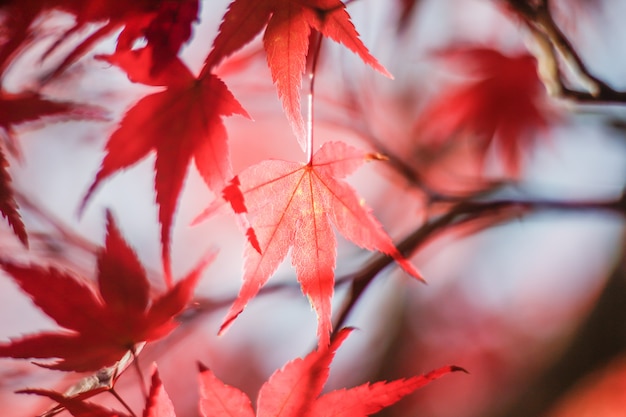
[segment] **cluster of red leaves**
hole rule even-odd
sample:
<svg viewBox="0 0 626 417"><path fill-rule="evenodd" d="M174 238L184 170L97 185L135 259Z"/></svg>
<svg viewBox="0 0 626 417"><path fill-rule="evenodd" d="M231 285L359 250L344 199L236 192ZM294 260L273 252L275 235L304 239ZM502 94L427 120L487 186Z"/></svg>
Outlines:
<svg viewBox="0 0 626 417"><path fill-rule="evenodd" d="M75 17L75 24L62 34L44 54L44 58L52 52L73 34L83 29L90 23L102 23L101 27L75 47L52 73L51 77L57 75L84 54L99 41L121 27L124 27L118 37L117 49L130 50L137 39L145 39L147 43L154 51L152 71L157 72L166 64L176 57L180 48L191 36L191 24L197 19L198 7L198 0L137 0L133 1L115 0L95 0L91 1L73 0L10 0L2 4L2 11L7 17L6 25L8 42L3 45L0 54L0 68L4 69L21 49L27 46L31 38L36 37L33 26L34 20L44 12L55 10L66 12Z"/></svg>
<svg viewBox="0 0 626 417"><path fill-rule="evenodd" d="M165 336L176 327L175 316L181 312L191 298L197 282L210 257L202 261L185 277L165 293L155 298L150 296L151 289L144 270L133 250L126 243L115 225L111 215L107 212L107 231L105 248L98 253L97 294L84 280L54 268L46 268L35 265L20 265L7 260L0 260L0 265L41 310L65 330L58 332L43 332L23 337L6 344L0 344L0 357L58 359L55 363L39 364L47 368L68 371L95 371L119 361L129 351L133 351L138 343L156 340Z"/></svg>
<svg viewBox="0 0 626 417"><path fill-rule="evenodd" d="M517 174L520 169L522 151L531 147L536 133L547 128L552 117L546 106L546 92L537 74L536 61L532 55L526 54L511 57L493 49L479 48L444 50L438 55L445 62L462 70L467 79L457 84L448 86L437 96L430 101L415 125L415 133L422 140L439 146L449 141L467 140L476 141L480 149L479 158L483 158L494 143L509 173Z"/></svg>
<svg viewBox="0 0 626 417"><path fill-rule="evenodd" d="M269 66L287 115L301 144L304 137L304 124L300 110L300 86L312 30L343 44L380 72L389 75L361 42L343 3L338 0L310 0L305 2L266 0L252 2L245 0L233 1L225 15L203 69L198 77L193 76L177 56L179 49L191 36L191 23L197 19L198 0L145 0L133 2L109 1L80 2L73 0L58 0L50 2L30 0L28 12L24 12L22 3L12 1L3 5L2 11L7 14L7 27L11 40L2 46L2 62L7 63L34 35L32 26L35 18L45 11L56 9L75 15L75 23L54 42L45 55L53 51L72 34L81 30L89 23L104 22L102 26L76 46L53 72L53 77L86 52L99 40L119 27L123 28L118 36L115 54L103 58L124 70L132 81L149 85L166 87L164 91L146 96L127 111L118 128L111 136L106 146L106 154L99 171L83 201L83 206L100 183L111 175L136 163L153 150L157 153L155 187L159 212L163 261L166 277L170 282L170 233L174 214L189 162L192 158L210 189L219 191L232 176L225 129L220 117L235 114L248 115L219 79L211 73L212 68L248 43L265 27L264 43ZM25 240L25 230L19 219L9 208L15 204L8 198L5 212L21 239ZM147 45L139 50L132 49L139 39L145 39ZM10 191L10 184L5 181L6 188Z"/></svg>
<svg viewBox="0 0 626 417"><path fill-rule="evenodd" d="M167 278L170 283L170 240L173 217L179 195L182 189L188 166L192 158L200 174L210 189L220 191L232 175L226 130L220 117L238 114L248 117L246 112L219 78L208 72L198 79L178 58L173 59L155 76L150 70L151 51L147 47L139 50L119 52L109 56L100 57L124 70L132 81L154 86L164 86L165 90L144 97L127 111L118 128L110 137L106 145L106 153L99 170L83 201L83 206L101 182L116 172L131 166L147 156L152 151L156 151L155 170L156 201L159 207L159 221L161 225L162 256Z"/></svg>
<svg viewBox="0 0 626 417"><path fill-rule="evenodd" d="M311 27L347 46L380 71L384 71L361 43L341 2L313 2L309 5L292 2L263 1L252 4L238 0L230 5L199 77L194 77L179 59L172 60L156 75L150 69L151 47L134 50L123 50L102 58L124 70L131 81L156 86L165 86L165 90L145 97L127 111L118 128L111 136L106 146L107 153L92 185L83 201L83 205L103 179L143 159L152 150L157 151L155 184L161 229L162 254L166 277L170 275L170 240L172 220L189 161L194 158L196 166L210 189L220 191L232 176L225 129L220 117L233 114L248 115L221 81L210 71L220 61L246 44L266 23L265 44L269 65L281 97L291 97L284 102L287 114L296 127L302 125L299 100L299 86L290 81L302 78ZM318 314L320 343L327 344L330 331L330 302L333 291L336 246L328 217L345 236L363 247L393 255L412 276L420 277L417 271L402 258L378 223L360 202L354 191L333 179L347 175L369 156L339 144L327 146L310 165L285 162L295 175L287 179L281 162L270 161L249 169L236 179L244 188L244 202L240 203L241 192L231 185L225 188L225 195L238 213L249 211L253 230L260 238L250 234L250 246L246 251L244 285L222 328L232 322L275 270L292 245L296 270L304 291L310 298ZM260 178L273 186L266 190L257 182ZM309 181L301 182L297 173L308 174ZM288 204L275 204L287 198ZM288 44L277 45L287 38ZM258 189L253 195L248 188ZM301 139L300 129L294 128ZM292 199L297 194L303 198Z"/></svg>
<svg viewBox="0 0 626 417"><path fill-rule="evenodd" d="M410 275L422 279L419 273L401 254L353 189L342 180L367 160L384 159L337 142L325 144L307 164L270 160L251 167L233 177L223 117L235 114L249 116L222 81L211 71L265 29L263 41L269 67L285 112L299 143L304 146L304 123L300 108L300 88L309 49L309 40L314 31L346 46L379 72L391 76L362 43L341 0L234 0L229 7L201 71L196 77L178 57L179 50L191 36L191 26L198 16L198 0L150 0L128 1L29 0L3 2L0 9L6 18L7 41L0 46L0 78L4 76L14 57L37 37L33 22L43 13L55 9L74 15L76 21L43 53L45 58L90 23L103 24L81 42L48 74L51 80L106 36L121 28L114 53L98 57L122 69L131 81L164 88L141 99L127 111L106 144L106 153L95 178L82 201L81 210L104 180L155 152L155 187L161 230L162 256L168 291L153 299L144 269L108 214L105 248L98 254L97 291L80 278L56 269L0 260L0 265L41 310L65 330L30 335L0 345L0 357L52 359L41 366L66 371L95 371L112 365L141 343L165 337L176 325L175 316L183 310L208 259L174 285L170 270L170 246L172 222L188 167L192 159L210 190L222 193L237 213L244 215L252 230L248 230L249 244L246 249L244 283L222 326L222 332L242 311L292 249L292 261L303 290L310 299L318 315L319 351L289 364L262 387L257 415L368 415L392 403L435 378L458 369L449 366L419 378L363 386L320 396L334 352L349 333L343 330L331 343L331 300L333 295L336 243L332 226L357 245L392 256ZM12 126L51 115L78 115L89 107L43 99L39 94L2 94L0 123L9 134ZM245 404L243 394L222 384L206 369L201 370L202 416L254 415L248 400L245 408L231 408L230 401ZM26 231L14 202L4 155L0 153L0 210L21 240L26 243ZM121 415L84 402L84 397L68 398L53 392L30 390L54 399L75 415ZM156 373L145 416L174 415ZM213 409L218 402L225 408L221 413ZM136 44L144 39L145 46L136 50Z"/></svg>
<svg viewBox="0 0 626 417"><path fill-rule="evenodd" d="M90 23L103 23L101 27L72 49L59 65L48 76L54 78L101 40L117 29L124 27L118 37L117 52L130 51L137 40L144 39L151 52L150 60L142 65L152 74L158 74L175 59L183 43L191 38L191 24L197 19L199 5L197 0L154 0L120 1L99 0L93 1L71 0L9 0L0 4L0 14L3 19L3 43L0 47L0 78L4 76L14 58L37 38L36 19L46 12L53 10L67 12L75 17L75 24L57 38L44 54L44 58L58 48L71 35L83 29ZM72 103L49 101L37 94L31 93L9 94L1 88L0 93L0 124L8 134L12 134L12 127L25 122L38 120L45 116L98 118L102 115L93 107ZM27 241L26 230L18 213L11 186L4 153L1 157L0 192L0 211L6 218L20 240L26 245Z"/></svg>
<svg viewBox="0 0 626 417"><path fill-rule="evenodd" d="M199 380L200 398L199 408L201 417L252 417L256 416L293 417L366 417L392 405L404 397L434 380L450 373L465 370L455 366L445 366L423 375L389 382L366 383L353 388L337 390L321 395L323 387L329 375L329 368L336 350L350 333L350 329L343 329L328 347L314 351L302 359L293 360L275 372L261 388L258 395L256 413L253 409L249 398L237 388L226 385L204 366L200 366ZM22 392L46 396L58 402L76 417L126 417L127 414L111 410L74 398L67 398L55 392L42 390L25 390ZM175 409L155 368L152 377L152 382L143 417L176 417Z"/></svg>

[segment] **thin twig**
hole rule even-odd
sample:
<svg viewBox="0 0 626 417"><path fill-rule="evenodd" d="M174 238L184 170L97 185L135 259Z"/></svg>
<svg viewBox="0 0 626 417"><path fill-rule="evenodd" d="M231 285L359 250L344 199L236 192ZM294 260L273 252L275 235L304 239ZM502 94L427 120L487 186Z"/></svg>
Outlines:
<svg viewBox="0 0 626 417"><path fill-rule="evenodd" d="M113 387L112 388L108 390L126 410L130 413L132 417L137 417L133 410L130 407L123 399L115 390Z"/></svg>
<svg viewBox="0 0 626 417"><path fill-rule="evenodd" d="M423 224L417 228L397 245L398 250L405 256L409 257L438 232L445 230L452 226L456 226L509 209L519 209L519 213L525 213L538 210L585 211L606 211L626 215L626 199L623 195L620 199L611 201L587 202L569 202L540 200L532 201L508 200L498 200L483 202L477 202L467 201L456 204L446 213ZM338 279L338 283L345 280L352 281L352 288L334 327L335 331L343 327L349 315L369 285L379 273L393 262L393 258L384 254L375 254L358 272Z"/></svg>
<svg viewBox="0 0 626 417"><path fill-rule="evenodd" d="M146 399L147 400L149 396L146 386L142 371L138 361L138 353L135 348L135 346L133 346L130 350L132 354L133 360L133 366L138 376L142 393L145 400Z"/></svg>
<svg viewBox="0 0 626 417"><path fill-rule="evenodd" d="M555 22L551 13L548 0L541 0L534 2L519 0L504 0L529 28L540 49L536 56L539 63L539 71L542 79L549 93L558 98L563 98L586 104L604 104L611 103L622 104L626 103L626 92L618 91L612 88L602 80L592 74L572 44ZM581 91L568 87L565 82L563 74L558 65L560 57L572 73L584 87L587 91Z"/></svg>

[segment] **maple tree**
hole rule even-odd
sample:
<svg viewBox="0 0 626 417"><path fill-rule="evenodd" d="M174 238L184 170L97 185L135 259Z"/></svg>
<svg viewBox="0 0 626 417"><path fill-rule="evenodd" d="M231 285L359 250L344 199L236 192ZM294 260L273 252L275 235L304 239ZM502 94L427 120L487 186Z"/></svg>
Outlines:
<svg viewBox="0 0 626 417"><path fill-rule="evenodd" d="M199 414L203 417L299 416L498 415L498 410L538 415L553 404L526 400L522 382L505 395L492 394L493 409L484 404L486 385L501 378L503 390L528 369L546 369L549 354L534 360L528 331L509 344L502 318L486 320L458 282L442 290L442 276L476 274L460 257L437 266L437 260L465 236L482 236L517 219L524 225L538 213L606 213L623 218L626 206L622 183L612 196L569 199L532 190L528 178L545 177L534 154L551 146L561 147L560 130L584 122L584 103L603 116L600 130L623 131L623 118L602 110L605 103L625 104L626 94L598 75L583 45L584 33L568 25L588 9L600 20L605 2L538 0L500 0L479 6L468 0L443 12L425 1L317 0L134 0L9 0L0 3L0 208L6 227L0 236L14 242L0 257L4 285L19 292L56 326L0 339L0 358L33 360L27 374L61 375L58 384L33 378L13 386L0 366L0 403L10 388L39 415L174 417ZM559 311L556 301L548 313L518 314L547 328L551 313L567 328L593 306L605 306L592 298L602 287L597 285ZM490 10L495 37L476 42L478 22L469 30L438 15L483 17L481 7ZM143 170L143 161L151 162L149 187L144 183L133 194L108 196ZM350 361L334 360L338 349L352 331L353 325L363 328L354 339ZM281 292L313 308L301 317L283 301L266 303ZM447 26L450 38L415 35L433 20ZM412 392L446 375L425 393L439 410L421 406ZM445 322L456 320L470 329L460 343L446 331ZM59 137L81 136L83 128L103 144L65 142ZM130 230L153 224L159 239L134 237ZM206 254L181 278L174 278L198 252ZM48 209L64 198L72 206L59 216ZM67 160L64 166L47 167L58 148ZM28 170L40 164L45 180L33 180ZM65 173L62 193L51 184L60 171ZM461 412L464 392L478 404ZM87 240L73 228L93 226ZM551 403L571 385L571 381L551 394ZM105 231L101 247L96 244L95 229ZM97 206L107 208L105 217L91 215ZM563 329L544 344L567 338ZM47 147L42 163L32 150ZM158 240L158 256L149 253L152 240ZM130 212L139 210L142 222L129 220ZM401 294L387 295L391 286L402 287ZM279 355L283 367L270 374ZM198 217L187 229L189 211ZM155 218L147 212L153 195ZM472 374L447 376L467 368ZM596 397L608 394L601 384ZM55 201L44 196L48 186ZM54 231L40 231L43 222ZM217 313L222 321L206 320ZM68 255L67 246L81 254ZM222 267L206 269L214 261Z"/></svg>

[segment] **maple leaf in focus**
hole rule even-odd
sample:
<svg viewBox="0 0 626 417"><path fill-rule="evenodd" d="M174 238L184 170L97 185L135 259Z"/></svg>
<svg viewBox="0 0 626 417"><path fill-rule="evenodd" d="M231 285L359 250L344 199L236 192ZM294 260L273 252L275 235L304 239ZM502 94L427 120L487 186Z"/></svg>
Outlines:
<svg viewBox="0 0 626 417"><path fill-rule="evenodd" d="M505 168L513 174L518 174L522 151L533 144L536 133L547 128L552 117L547 105L545 89L538 76L535 59L531 54L526 54L510 57L491 49L471 48L466 49L442 51L440 55L445 61L464 69L469 78L464 82L447 87L428 104L416 123L414 132L425 141L440 144L450 140L456 140L458 135L480 142L482 159L490 146L494 145L503 159Z"/></svg>
<svg viewBox="0 0 626 417"><path fill-rule="evenodd" d="M372 214L370 209L361 202L354 189L340 179L350 174L366 160L381 159L380 155L371 154L358 150L340 142L328 142L314 155L310 164L277 160L268 160L248 168L238 175L224 191L224 196L231 204L236 212L242 212L241 204L245 204L250 222L258 240L258 249L249 240L244 253L244 283L221 328L220 333L238 316L274 272L292 247L291 258L304 294L308 296L318 316L318 335L322 346L327 344L331 327L331 302L334 284L334 271L336 260L336 242L331 223L345 237L356 244L370 250L377 250L391 256L412 276L420 278L420 274L400 253Z"/></svg>
<svg viewBox="0 0 626 417"><path fill-rule="evenodd" d="M168 281L170 276L170 246L173 217L189 164L192 159L208 187L213 190L220 190L232 176L226 129L220 117L238 114L249 117L247 113L220 79L213 74L207 73L201 78L196 78L179 59L172 60L158 75L152 75L145 63L150 62L150 47L137 51L129 51L101 57L125 70L130 80L150 85L166 86L165 90L145 96L126 112L117 129L110 137L106 145L106 154L96 175L82 202L81 210L100 183L111 175L140 161L152 151L156 152L155 169L155 181L156 201L159 207L159 220L161 227L162 258Z"/></svg>
<svg viewBox="0 0 626 417"><path fill-rule="evenodd" d="M129 350L134 351L137 343L156 340L165 336L178 325L173 318L184 309L191 296L202 271L212 257L207 257L186 276L167 292L156 298L150 298L150 286L143 268L133 250L127 245L116 226L111 214L107 212L107 231L105 247L99 253L97 259L97 293L80 279L58 269L19 265L7 260L0 260L0 265L43 312L66 329L59 332L44 332L25 336L0 345L0 357L49 359L56 358L60 360L42 366L52 369L83 372L99 370L120 360Z"/></svg>
<svg viewBox="0 0 626 417"><path fill-rule="evenodd" d="M336 350L350 333L350 329L342 329L328 347L313 352L304 358L291 361L281 369L275 372L261 388L258 395L256 416L291 417L366 417L397 402L402 398L438 378L452 372L464 370L455 366L445 366L421 376L387 382L366 383L353 388L337 390L320 396L329 374L329 368ZM248 397L236 388L224 384L209 369L201 368L200 379L200 412L202 417L254 417L255 415Z"/></svg>
<svg viewBox="0 0 626 417"><path fill-rule="evenodd" d="M235 0L230 5L219 28L219 32L213 43L213 47L206 60L207 67L212 68L248 43L265 28L263 41L272 78L277 87L286 115L302 148L305 149L305 126L300 107L300 91L302 76L305 70L311 30L316 30L324 36L344 45L376 70L391 78L391 74L372 56L359 37L343 2L335 0Z"/></svg>

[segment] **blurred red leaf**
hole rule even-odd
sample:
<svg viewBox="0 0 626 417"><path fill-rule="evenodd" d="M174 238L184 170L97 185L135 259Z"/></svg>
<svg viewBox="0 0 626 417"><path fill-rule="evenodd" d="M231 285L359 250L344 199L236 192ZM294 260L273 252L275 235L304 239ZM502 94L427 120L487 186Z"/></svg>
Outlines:
<svg viewBox="0 0 626 417"><path fill-rule="evenodd" d="M439 55L448 63L462 68L469 78L465 81L447 87L429 103L419 118L415 126L416 133L425 140L436 144L452 140L457 140L459 136L479 141L483 157L490 146L495 145L509 172L518 174L522 150L530 148L534 141L534 136L538 131L545 130L553 118L545 104L545 90L537 74L536 61L532 55L526 54L510 57L492 49L471 48L442 51Z"/></svg>
<svg viewBox="0 0 626 417"><path fill-rule="evenodd" d="M269 67L286 115L302 148L305 148L305 127L300 108L300 94L301 80L305 69L311 31L316 30L322 34L345 46L360 57L365 62L386 76L391 77L387 70L372 56L362 42L341 0L307 0L303 1L287 0L235 0L230 5L219 28L219 33L214 41L212 49L206 60L206 66L210 69L251 41L265 27L263 41Z"/></svg>
<svg viewBox="0 0 626 417"><path fill-rule="evenodd" d="M626 389L626 356L622 355L605 366L587 376L564 395L551 412L546 415L550 417L616 417L622 415L626 406L626 397L624 393Z"/></svg>
<svg viewBox="0 0 626 417"><path fill-rule="evenodd" d="M29 296L40 309L67 330L33 334L0 345L0 356L18 358L58 358L58 362L42 365L48 368L69 371L94 371L113 364L129 351L133 351L138 343L162 338L177 326L174 317L183 310L190 298L202 271L212 257L205 259L171 289L157 298L149 297L150 287L144 270L132 249L125 242L117 228L111 215L107 212L107 232L105 248L98 253L98 293L71 274L52 268L18 265L6 260L0 260L0 265Z"/></svg>
<svg viewBox="0 0 626 417"><path fill-rule="evenodd" d="M197 0L161 0L156 12L145 15L128 22L118 38L116 51L131 51L138 40L145 39L147 48L151 51L150 61L147 66L151 75L157 75L173 61L175 60L182 45L190 39L192 34L192 23L198 19L199 4Z"/></svg>
<svg viewBox="0 0 626 417"><path fill-rule="evenodd" d="M39 123L50 120L53 121L61 121L81 119L102 119L106 113L100 107L79 103L48 100L44 98L39 94L30 92L16 93L0 92L0 126L7 134L11 138L14 133L13 129L17 125L21 125L27 123Z"/></svg>
<svg viewBox="0 0 626 417"><path fill-rule="evenodd" d="M419 4L420 0L398 0L400 11L398 19L398 29L401 31L405 29L408 25L410 19L415 10Z"/></svg>
<svg viewBox="0 0 626 417"><path fill-rule="evenodd" d="M132 49L134 42L144 38L153 52L150 70L154 75L161 70L171 61L175 59L181 46L191 37L191 24L197 19L198 9L198 0L136 0L132 1L118 0L113 1L107 0L86 1L78 0L68 0L61 8L75 15L76 19L75 25L63 34L52 48L63 42L70 35L85 27L89 23L106 21L105 25L84 40L70 52L53 74L58 74L83 54L98 41L123 25L125 29L119 34L117 50L128 50Z"/></svg>
<svg viewBox="0 0 626 417"><path fill-rule="evenodd" d="M173 405L164 387L156 368L155 368L152 375L152 379L150 391L145 410L144 409L143 417L176 417Z"/></svg>
<svg viewBox="0 0 626 417"><path fill-rule="evenodd" d="M264 161L248 168L234 179L240 183L240 191L244 196L250 222L258 240L259 248L255 248L252 243L247 244L244 255L244 283L221 328L220 333L236 318L274 272L292 247L291 257L303 292L308 296L318 316L318 334L321 346L327 344L331 326L331 300L333 292L336 251L336 243L331 224L335 226L342 235L356 244L370 250L377 250L393 257L410 275L421 279L420 274L399 252L366 205L361 202L354 189L340 179L350 174L366 160L381 159L380 155L366 153L339 142L327 143L314 155L310 164L276 160ZM225 198L230 201L236 211L241 209L239 187L230 187L225 190Z"/></svg>
<svg viewBox="0 0 626 417"><path fill-rule="evenodd" d="M393 404L402 398L434 380L449 373L464 370L454 366L446 366L421 376L387 382L367 383L354 388L335 391L320 396L329 374L329 368L336 350L350 333L350 329L342 329L328 347L313 352L303 359L297 359L288 363L281 369L275 372L261 388L257 403L257 417L365 417ZM200 374L200 411L202 417L254 417L254 412L247 396L236 388L225 385L209 370L203 367Z"/></svg>
<svg viewBox="0 0 626 417"><path fill-rule="evenodd" d="M131 50L135 41L144 39L154 52L151 65L151 71L156 74L170 61L176 57L180 48L191 36L191 25L197 18L199 5L197 0L93 0L89 1L77 0L15 0L5 2L0 10L5 11L8 17L7 26L9 42L5 43L0 50L0 67L5 66L33 36L31 25L42 12L55 9L72 14L75 18L75 24L59 36L56 40L44 53L44 59L68 39L92 23L103 23L103 25L75 46L52 72L49 77L55 77L84 54L99 41L121 27L124 27L118 38L117 50Z"/></svg>
<svg viewBox="0 0 626 417"><path fill-rule="evenodd" d="M128 51L101 57L125 70L131 80L150 85L163 85L167 89L144 97L126 112L118 128L110 137L106 145L106 154L95 178L82 201L81 210L101 182L118 171L126 168L140 161L152 151L156 151L155 172L155 187L161 230L162 258L168 281L170 276L170 246L173 217L190 161L194 159L197 169L210 189L219 191L232 176L226 129L220 117L238 114L249 117L247 113L220 79L215 75L208 73L197 79L179 59L172 60L159 74L152 76L146 64L150 59L150 50L145 48L138 51Z"/></svg>
<svg viewBox="0 0 626 417"><path fill-rule="evenodd" d="M49 119L58 120L77 119L98 119L103 117L104 112L98 107L68 102L53 101L45 99L39 94L26 92L26 93L13 94L5 92L0 92L0 128L4 130L8 140L7 145L10 151L18 152L19 146L14 142L14 126L27 123L40 122ZM0 211L7 220L16 235L24 245L28 244L27 234L16 204L8 170L9 165L4 152L0 149Z"/></svg>

